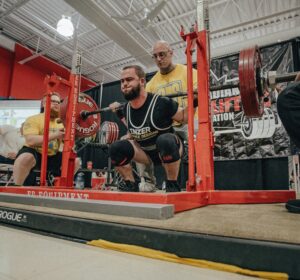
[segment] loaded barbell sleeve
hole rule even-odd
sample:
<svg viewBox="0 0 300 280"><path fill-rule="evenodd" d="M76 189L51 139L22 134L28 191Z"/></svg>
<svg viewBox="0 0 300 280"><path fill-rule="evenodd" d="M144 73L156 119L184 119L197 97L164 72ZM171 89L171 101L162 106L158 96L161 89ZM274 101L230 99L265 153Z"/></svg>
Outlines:
<svg viewBox="0 0 300 280"><path fill-rule="evenodd" d="M294 81L298 73L299 72L292 72L290 73L281 74L277 75L276 73L275 79L275 83L280 83L285 82ZM269 84L269 80L268 78L268 82Z"/></svg>
<svg viewBox="0 0 300 280"><path fill-rule="evenodd" d="M271 86L277 83L287 82L294 81L298 72L294 72L282 74L275 74L275 76L272 72L274 71L270 71L269 73L268 71L268 77L266 78L267 82L268 85ZM215 91L229 89L235 88L239 88L239 83L235 84L229 84L214 86L210 86L210 91Z"/></svg>
<svg viewBox="0 0 300 280"><path fill-rule="evenodd" d="M275 74L275 76L272 72L274 71L269 71L266 80L267 80L267 84L270 86L274 84L278 83L294 81L298 73L299 72L294 72L282 74ZM235 83L237 84L229 84L213 86L210 86L210 91L215 91L229 89L235 88L239 88L239 83ZM183 92L182 95L177 95L180 96L184 96Z"/></svg>

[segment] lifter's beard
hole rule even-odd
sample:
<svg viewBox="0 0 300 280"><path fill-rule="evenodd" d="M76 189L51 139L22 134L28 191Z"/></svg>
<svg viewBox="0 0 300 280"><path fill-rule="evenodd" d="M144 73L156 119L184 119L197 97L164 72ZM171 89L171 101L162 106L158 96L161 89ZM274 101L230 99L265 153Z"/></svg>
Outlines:
<svg viewBox="0 0 300 280"><path fill-rule="evenodd" d="M137 98L138 96L139 98L140 92L140 85L137 85L136 87L131 90L131 91L126 94L124 94L124 98L128 101L131 101Z"/></svg>
<svg viewBox="0 0 300 280"><path fill-rule="evenodd" d="M60 112L58 111L56 111L52 109L50 111L50 119L53 119L51 120L58 118L59 118L60 114Z"/></svg>

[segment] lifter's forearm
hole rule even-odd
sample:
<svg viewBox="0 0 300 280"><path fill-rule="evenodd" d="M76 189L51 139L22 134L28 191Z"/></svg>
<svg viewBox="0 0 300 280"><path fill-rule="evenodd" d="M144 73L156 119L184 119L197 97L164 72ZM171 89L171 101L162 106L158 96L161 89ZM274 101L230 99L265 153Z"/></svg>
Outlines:
<svg viewBox="0 0 300 280"><path fill-rule="evenodd" d="M188 119L188 110L186 106L185 108L179 107L176 113L172 118L174 121L184 124L182 123L187 123Z"/></svg>
<svg viewBox="0 0 300 280"><path fill-rule="evenodd" d="M26 144L28 144L30 146L42 146L44 137L43 135L27 135L25 136ZM63 133L62 131L59 131L55 132L49 133L49 141L51 141L57 139L62 139L63 137Z"/></svg>

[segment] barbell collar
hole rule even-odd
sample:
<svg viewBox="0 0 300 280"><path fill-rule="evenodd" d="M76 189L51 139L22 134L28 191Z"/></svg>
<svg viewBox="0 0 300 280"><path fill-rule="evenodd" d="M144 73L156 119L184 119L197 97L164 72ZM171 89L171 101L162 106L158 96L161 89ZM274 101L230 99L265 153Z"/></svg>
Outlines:
<svg viewBox="0 0 300 280"><path fill-rule="evenodd" d="M294 81L298 72L293 72L289 73L277 75L276 76L275 80L277 84L278 83L287 82Z"/></svg>

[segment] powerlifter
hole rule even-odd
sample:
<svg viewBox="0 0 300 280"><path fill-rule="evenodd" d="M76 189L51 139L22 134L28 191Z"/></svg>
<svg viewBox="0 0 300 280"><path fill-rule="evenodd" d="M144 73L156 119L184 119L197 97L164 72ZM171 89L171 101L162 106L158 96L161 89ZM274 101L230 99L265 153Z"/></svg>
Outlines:
<svg viewBox="0 0 300 280"><path fill-rule="evenodd" d="M152 164L157 165L162 164L165 170L167 179L166 184L166 192L180 192L180 187L177 180L183 148L181 141L176 135L172 126L173 120L182 123L187 123L188 117L188 112L187 107L183 108L179 106L177 102L169 98L156 95L148 94L145 89L146 80L144 70L137 65L123 67L121 75L121 90L127 102L123 108L123 110L118 112L120 118L124 116L128 129L128 138L114 142L109 149L109 154L116 169L124 179L125 185L119 190L129 192L139 192L139 184L135 179L132 170L131 161L148 165ZM113 111L121 105L115 101L110 107ZM198 107L198 100L194 99L194 107Z"/></svg>
<svg viewBox="0 0 300 280"><path fill-rule="evenodd" d="M283 124L287 132L298 148L300 148L300 72L296 75L295 82L288 85L279 95L277 101L277 105L278 113Z"/></svg>
<svg viewBox="0 0 300 280"><path fill-rule="evenodd" d="M278 113L282 122L282 123L292 140L299 149L300 147L300 71L295 78L295 82L288 85L279 95L277 101L277 105ZM286 208L291 212L296 213L300 213L300 198L295 200L291 200L286 203Z"/></svg>

